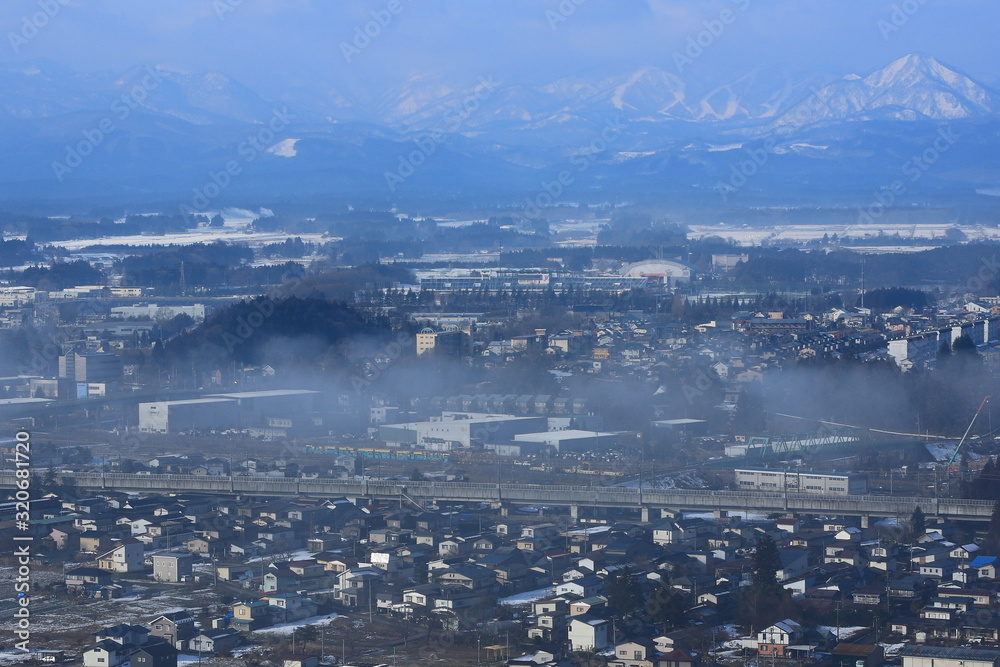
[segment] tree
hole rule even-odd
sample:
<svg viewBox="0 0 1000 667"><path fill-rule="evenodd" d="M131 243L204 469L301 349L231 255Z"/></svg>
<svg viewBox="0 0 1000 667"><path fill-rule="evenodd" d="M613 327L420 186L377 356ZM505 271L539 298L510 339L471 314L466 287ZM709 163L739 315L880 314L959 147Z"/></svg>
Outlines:
<svg viewBox="0 0 1000 667"><path fill-rule="evenodd" d="M961 354L978 355L976 344L968 334L963 334L956 339L952 344L952 351L957 355Z"/></svg>
<svg viewBox="0 0 1000 667"><path fill-rule="evenodd" d="M998 473L996 464L993 458L991 457L972 481L969 487L969 491L968 496L973 499L979 499L984 500L1000 498L1000 489L997 485L998 479Z"/></svg>
<svg viewBox="0 0 1000 667"><path fill-rule="evenodd" d="M38 486L39 495L45 495L56 491L58 486L58 481L53 467L49 466L45 471Z"/></svg>
<svg viewBox="0 0 1000 667"><path fill-rule="evenodd" d="M988 553L996 553L998 547L1000 547L1000 498L994 502L991 519L988 525L984 541L981 546Z"/></svg>
<svg viewBox="0 0 1000 667"><path fill-rule="evenodd" d="M220 214L216 214L216 215L212 217L210 223L210 227L216 228L220 228L224 226L224 219Z"/></svg>
<svg viewBox="0 0 1000 667"><path fill-rule="evenodd" d="M653 590L646 607L650 614L650 618L656 623L662 625L664 632L679 625L683 619L687 606L683 594L677 589L670 586L669 579L663 578Z"/></svg>
<svg viewBox="0 0 1000 667"><path fill-rule="evenodd" d="M423 481L426 479L423 473L419 469L418 467L414 466L411 472L410 477L410 481Z"/></svg>
<svg viewBox="0 0 1000 667"><path fill-rule="evenodd" d="M926 517L920 506L917 506L914 510L911 516L910 523L911 530L915 538L926 533Z"/></svg>
<svg viewBox="0 0 1000 667"><path fill-rule="evenodd" d="M777 572L781 567L780 555L774 540L770 535L766 535L758 541L756 550L753 557L753 585L764 591L772 591L778 588Z"/></svg>
<svg viewBox="0 0 1000 667"><path fill-rule="evenodd" d="M626 566L610 578L605 586L608 600L608 605L619 617L627 615L642 608L643 604L643 597L638 584L630 568Z"/></svg>

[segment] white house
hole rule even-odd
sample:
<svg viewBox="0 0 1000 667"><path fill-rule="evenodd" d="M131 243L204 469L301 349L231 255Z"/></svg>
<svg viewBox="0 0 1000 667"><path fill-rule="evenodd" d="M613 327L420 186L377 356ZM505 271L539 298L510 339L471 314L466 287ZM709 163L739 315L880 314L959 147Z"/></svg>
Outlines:
<svg viewBox="0 0 1000 667"><path fill-rule="evenodd" d="M135 648L131 646L127 647L109 639L105 639L92 646L88 647L83 654L83 663L84 667L116 667L128 663L130 651Z"/></svg>
<svg viewBox="0 0 1000 667"><path fill-rule="evenodd" d="M145 568L144 559L144 545L135 538L127 538L113 544L108 551L98 557L99 568L120 573L130 573L141 571Z"/></svg>
<svg viewBox="0 0 1000 667"><path fill-rule="evenodd" d="M784 619L764 629L757 633L758 649L759 655L782 657L789 646L801 637L802 629L799 624L789 619Z"/></svg>
<svg viewBox="0 0 1000 667"><path fill-rule="evenodd" d="M587 614L574 617L569 622L568 638L573 651L600 651L608 647L610 643L610 624L605 620Z"/></svg>

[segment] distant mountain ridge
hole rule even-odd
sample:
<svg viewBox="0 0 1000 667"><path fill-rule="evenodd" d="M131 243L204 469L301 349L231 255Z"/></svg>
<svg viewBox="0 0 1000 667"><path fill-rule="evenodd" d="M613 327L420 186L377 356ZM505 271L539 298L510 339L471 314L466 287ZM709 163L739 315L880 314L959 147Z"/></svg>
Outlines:
<svg viewBox="0 0 1000 667"><path fill-rule="evenodd" d="M220 198L357 195L390 202L402 197L493 196L517 199L536 188L547 170L574 164L586 165L567 197L702 195L724 180L755 142L769 141L767 165L744 192L768 194L814 182L839 193L847 187L869 193L890 180L909 152L924 148L942 124L977 124L919 186L975 191L1000 185L1000 93L927 55L909 54L862 76L753 70L733 80L699 87L672 72L653 66L558 79L541 84L485 79L460 85L442 75L421 75L372 99L343 85L309 91L311 101L295 108L296 91L286 92L295 120L272 139L295 149L256 153ZM97 198L107 195L171 199L187 196L223 165L240 156L239 146L262 129L286 102L272 102L238 81L218 72L180 72L164 67L140 67L122 74L80 73L56 63L42 62L0 66L0 145L19 160L0 165L0 197ZM115 126L80 166L57 182L51 165L109 116ZM435 137L422 166L398 188L387 189L385 174L398 169L418 138L432 131ZM624 127L607 141L597 142L611 122ZM115 115L123 98L132 110L126 119Z"/></svg>
<svg viewBox="0 0 1000 667"><path fill-rule="evenodd" d="M564 77L543 85L531 86L503 81L469 120L469 126L479 127L493 122L516 123L556 122L616 112L638 121L723 121L749 122L776 119L776 124L786 124L789 113L802 118L799 108L816 96L822 103L806 117L806 123L874 119L911 120L922 119L945 120L991 115L999 111L996 92L927 55L908 54L862 77L766 76L755 70L734 80L695 92L680 76L653 66L595 78ZM49 61L0 68L0 114L25 120L105 107L134 88L150 68L137 68L121 75L78 73ZM219 72L183 73L156 67L160 80L141 103L145 108L199 124L224 121L253 122L267 118L274 106L248 87ZM345 119L381 124L400 129L429 125L440 119L450 107L474 95L476 86L454 86L438 75L418 76L391 90L371 104L360 104L338 94L330 103Z"/></svg>

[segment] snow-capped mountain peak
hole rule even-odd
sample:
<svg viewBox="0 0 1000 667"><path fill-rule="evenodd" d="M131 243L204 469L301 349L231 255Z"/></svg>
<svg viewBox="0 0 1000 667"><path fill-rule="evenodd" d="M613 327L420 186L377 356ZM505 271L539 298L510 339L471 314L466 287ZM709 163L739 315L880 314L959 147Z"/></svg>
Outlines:
<svg viewBox="0 0 1000 667"><path fill-rule="evenodd" d="M948 120L980 116L993 113L996 103L987 89L970 78L944 65L932 57L915 54L908 54L863 77L847 76L826 86L791 110L778 121L778 125L795 125L802 126L821 122L876 119L909 120L917 119Z"/></svg>

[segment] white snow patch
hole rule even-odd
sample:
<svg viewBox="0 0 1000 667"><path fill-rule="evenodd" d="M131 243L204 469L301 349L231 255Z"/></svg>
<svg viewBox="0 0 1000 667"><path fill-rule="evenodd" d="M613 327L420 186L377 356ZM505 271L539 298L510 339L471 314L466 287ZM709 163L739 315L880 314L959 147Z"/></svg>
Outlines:
<svg viewBox="0 0 1000 667"><path fill-rule="evenodd" d="M553 591L553 587L544 588L525 592L499 599L498 604L509 606L524 606L551 595Z"/></svg>
<svg viewBox="0 0 1000 667"><path fill-rule="evenodd" d="M823 632L828 632L830 633L840 640L849 639L865 631L871 630L869 627L861 626L847 626L838 628L833 626L818 626L817 629Z"/></svg>
<svg viewBox="0 0 1000 667"><path fill-rule="evenodd" d="M957 444L955 443L929 443L924 445L929 454L938 462L945 462L949 461L955 452Z"/></svg>
<svg viewBox="0 0 1000 667"><path fill-rule="evenodd" d="M296 144L300 141L300 139L294 138L286 138L267 149L268 152L279 157L290 158L297 156Z"/></svg>
<svg viewBox="0 0 1000 667"><path fill-rule="evenodd" d="M338 618L340 615L336 613L332 613L327 615L311 617L298 621L281 624L254 631L260 634L272 634L289 635L298 628L312 625L316 625L326 621Z"/></svg>

